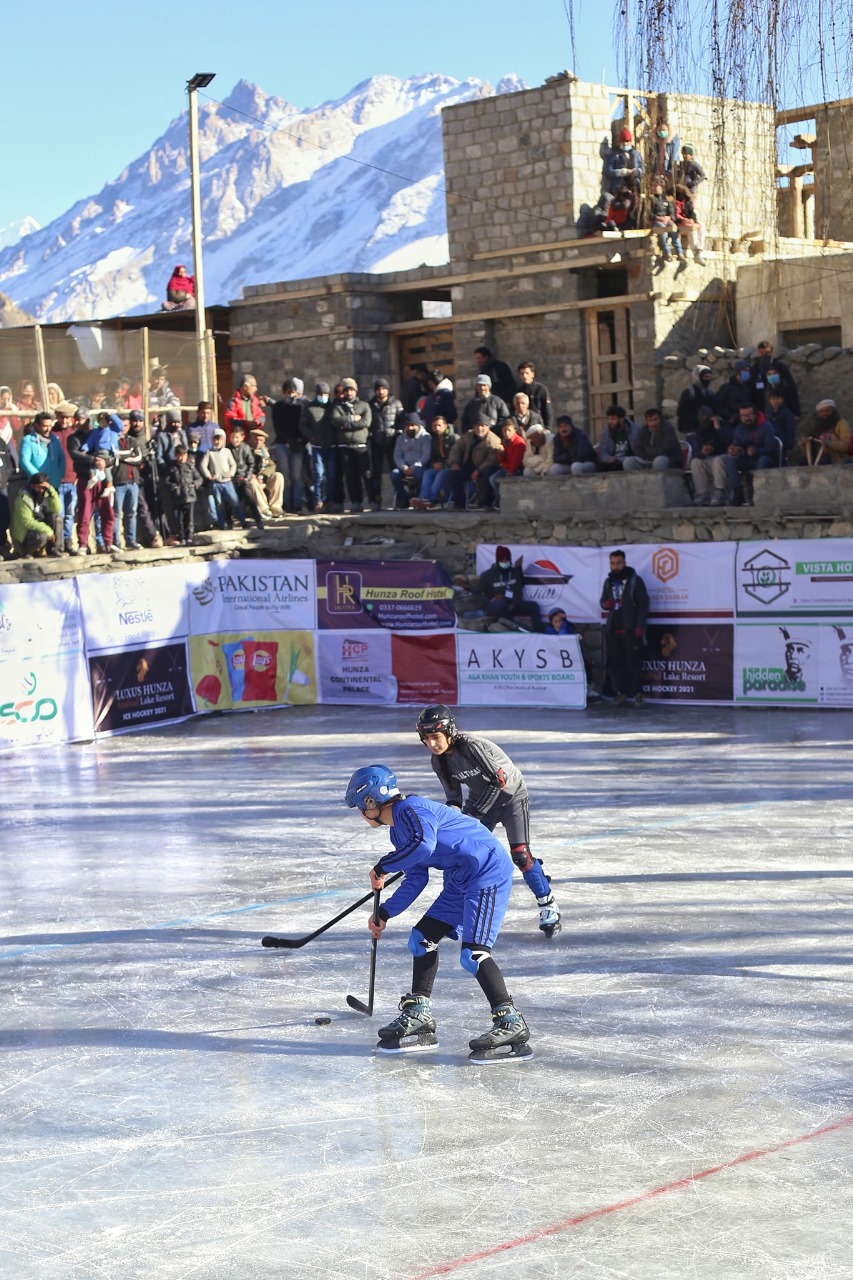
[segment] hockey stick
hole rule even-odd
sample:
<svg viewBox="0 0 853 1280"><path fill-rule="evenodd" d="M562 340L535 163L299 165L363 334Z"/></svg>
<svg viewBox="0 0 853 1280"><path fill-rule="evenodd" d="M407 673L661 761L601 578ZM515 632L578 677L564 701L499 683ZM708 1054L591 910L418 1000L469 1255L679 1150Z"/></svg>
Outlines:
<svg viewBox="0 0 853 1280"><path fill-rule="evenodd" d="M301 938L286 938L268 935L262 938L261 943L265 948L299 949L319 936L357 909L369 901L373 896L373 889L348 907L338 915L313 932ZM390 885L400 879L404 873L400 872L387 879L386 885Z"/></svg>
<svg viewBox="0 0 853 1280"><path fill-rule="evenodd" d="M347 1003L353 1009L368 1016L372 1016L374 1004L375 978L378 940L378 936L374 934L372 941L369 972L368 997L366 1004L351 995L347 995ZM379 923L379 911L381 890L377 889L374 893L373 916L374 925Z"/></svg>

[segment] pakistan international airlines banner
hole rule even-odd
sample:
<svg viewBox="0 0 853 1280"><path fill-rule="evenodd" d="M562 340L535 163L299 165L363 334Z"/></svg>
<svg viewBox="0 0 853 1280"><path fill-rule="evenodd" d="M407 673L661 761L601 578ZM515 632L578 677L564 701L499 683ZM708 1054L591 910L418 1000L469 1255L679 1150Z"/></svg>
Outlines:
<svg viewBox="0 0 853 1280"><path fill-rule="evenodd" d="M0 750L90 740L93 735L92 710L84 652L82 613L74 579L0 587Z"/></svg>

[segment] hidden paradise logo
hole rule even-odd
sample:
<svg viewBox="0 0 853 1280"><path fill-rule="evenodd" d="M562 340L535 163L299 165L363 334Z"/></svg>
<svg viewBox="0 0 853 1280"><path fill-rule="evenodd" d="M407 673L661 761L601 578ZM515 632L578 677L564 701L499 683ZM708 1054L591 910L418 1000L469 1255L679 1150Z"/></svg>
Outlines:
<svg viewBox="0 0 853 1280"><path fill-rule="evenodd" d="M811 674L810 670L813 658L813 648L812 641L784 627L779 627L781 640L776 661L766 665L743 667L743 693L779 693L784 694L803 693L807 691Z"/></svg>

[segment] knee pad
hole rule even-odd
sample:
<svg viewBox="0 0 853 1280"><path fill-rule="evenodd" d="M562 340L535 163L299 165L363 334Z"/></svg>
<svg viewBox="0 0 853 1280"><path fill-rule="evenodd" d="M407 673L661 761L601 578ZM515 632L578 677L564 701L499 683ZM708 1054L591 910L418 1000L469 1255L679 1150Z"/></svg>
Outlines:
<svg viewBox="0 0 853 1280"><path fill-rule="evenodd" d="M411 929L408 941L408 948L413 956L423 956L432 951L437 949L438 943L427 939L419 928L416 926Z"/></svg>
<svg viewBox="0 0 853 1280"><path fill-rule="evenodd" d="M535 861L527 844L513 845L511 851L511 858L513 863L522 873L530 870L535 866Z"/></svg>
<svg viewBox="0 0 853 1280"><path fill-rule="evenodd" d="M460 962L463 968L468 972L476 976L480 963L490 955L489 949L480 947L473 947L463 946L460 953Z"/></svg>

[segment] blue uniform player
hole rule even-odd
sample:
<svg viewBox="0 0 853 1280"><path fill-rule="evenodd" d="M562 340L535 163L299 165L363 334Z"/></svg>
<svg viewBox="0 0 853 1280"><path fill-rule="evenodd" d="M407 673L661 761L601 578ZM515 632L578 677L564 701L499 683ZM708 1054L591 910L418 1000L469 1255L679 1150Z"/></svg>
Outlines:
<svg viewBox="0 0 853 1280"><path fill-rule="evenodd" d="M378 1052L393 1053L426 1047L438 1043L430 999L438 966L438 945L445 937L462 938L460 961L464 969L475 976L492 1009L493 1026L487 1033L470 1041L470 1060L478 1064L531 1058L527 1023L514 1007L499 967L491 954L509 901L514 869L506 850L478 821L446 806L417 796L402 797L394 774L386 765L376 764L357 769L348 785L345 800L349 807L358 809L371 828L388 827L393 848L369 872L373 889L382 889L387 874L400 870L405 874L400 886L379 910L379 922L369 921L370 930L378 939L389 919L401 913L425 890L432 869L443 873L443 890L411 931L408 945L413 957L412 991L401 998L399 1016L379 1031Z"/></svg>

